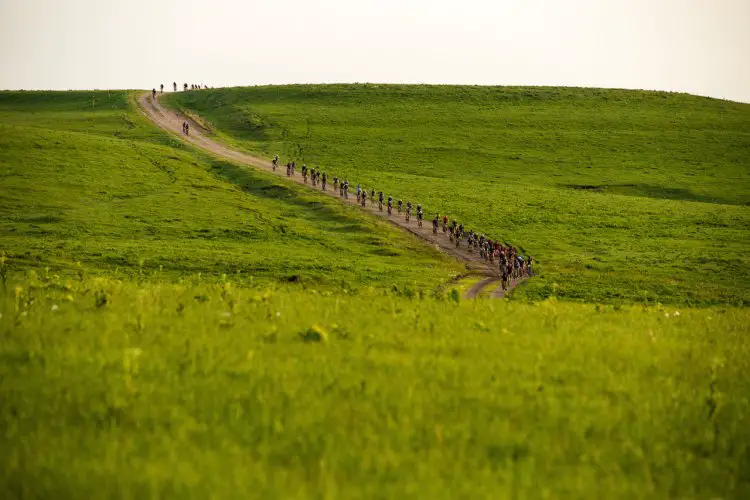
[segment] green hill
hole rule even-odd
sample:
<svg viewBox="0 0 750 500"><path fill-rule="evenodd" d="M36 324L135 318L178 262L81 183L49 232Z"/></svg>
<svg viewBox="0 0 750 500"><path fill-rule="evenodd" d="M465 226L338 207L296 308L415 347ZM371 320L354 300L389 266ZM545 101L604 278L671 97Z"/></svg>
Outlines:
<svg viewBox="0 0 750 500"><path fill-rule="evenodd" d="M111 274L117 272L173 279L200 273L207 278L225 274L262 283L297 282L313 286L332 286L350 289L363 286L424 288L429 291L462 271L459 265L401 232L324 196L265 175L202 155L149 124L136 110L127 92L0 92L0 250L6 253L15 268L38 266L77 270L77 261L88 272Z"/></svg>
<svg viewBox="0 0 750 500"><path fill-rule="evenodd" d="M442 288L462 267L393 228L311 190L203 155L144 122L128 92L23 93L0 93L0 498L584 498L747 498L750 494L750 377L750 312L747 308L580 304L556 300L461 300L457 292ZM557 293L568 298L738 302L745 301L747 214L743 192L745 158L738 155L733 185L678 184L696 196L724 196L722 204L567 188L573 173L554 180L509 167L527 157L474 163L483 150L471 151L463 167L451 162L377 169L357 160L400 150L408 156L433 140L443 155L453 134L481 142L481 131L443 116L444 134L427 119L451 110L450 99L423 116L427 126L371 127L382 108L342 92L343 115L330 105L327 138L315 148L353 148L344 173L420 195L528 247L541 258L543 275L528 282L527 298ZM246 105L226 104L212 118L247 116L271 142L225 134L223 140L270 150L309 147L266 115L248 115ZM724 176L733 169L725 142L734 136L741 148L743 108L728 104L731 125L712 144ZM310 103L299 97L267 101L298 116ZM230 99L250 90L178 95L183 100ZM298 88L253 90L292 95ZM706 260L695 266L693 251L704 252ZM353 113L365 121L358 131L351 123ZM311 138L324 131L310 121Z"/></svg>
<svg viewBox="0 0 750 500"><path fill-rule="evenodd" d="M180 93L167 96L172 104L198 113L212 124L221 139L246 150L324 165L329 171L426 205L427 212L446 212L478 230L512 242L537 257L541 275L518 292L537 299L549 296L598 301L629 300L700 304L723 303L746 304L750 302L750 206L750 105L673 93L586 89L371 85L310 85L239 88Z"/></svg>

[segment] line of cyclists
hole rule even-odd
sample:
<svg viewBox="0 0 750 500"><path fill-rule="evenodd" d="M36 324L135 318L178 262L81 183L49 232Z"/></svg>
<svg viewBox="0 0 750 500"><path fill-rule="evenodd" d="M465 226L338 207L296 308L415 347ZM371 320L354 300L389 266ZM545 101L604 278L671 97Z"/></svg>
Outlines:
<svg viewBox="0 0 750 500"><path fill-rule="evenodd" d="M190 90L195 90L206 89L210 88L206 85L200 84L190 84ZM156 88L152 88L152 98L156 97L157 92ZM177 83L173 81L173 91L176 92L178 87ZM184 82L183 87L183 91L188 91L188 84ZM164 93L164 84L160 84L160 93Z"/></svg>
<svg viewBox="0 0 750 500"><path fill-rule="evenodd" d="M525 276L531 276L533 272L533 260L530 255L524 259L512 245L504 245L472 230L467 230L454 219L449 225L449 217L445 214L442 218L442 232L447 234L450 241L458 248L462 240L466 239L468 252L478 251L480 257L492 263L498 262L503 289L507 290L509 283ZM323 191L327 191L328 175L317 168L309 168L304 164L300 167L304 182L308 185L308 178L312 186L320 186ZM386 199L383 192L372 189L369 196L372 204L377 199L379 211L383 211L384 203L386 203L388 216L392 216L394 200L390 195ZM333 176L333 192L338 191L341 198L349 199L349 181ZM397 202L397 211L399 215L404 211L406 223L411 221L413 206L409 200L405 205L400 198ZM358 184L356 188L357 203L366 208L368 191ZM421 204L416 204L417 223L419 228L423 228L424 212ZM286 175L290 177L296 174L296 161L289 161L286 166ZM432 221L433 234L438 235L441 217L437 213ZM279 161L278 154L272 158L272 170L276 171ZM182 130L185 135L189 135L189 122L183 121ZM155 87L152 91L152 97L157 96ZM199 85L193 85L190 89L200 89ZM177 91L177 85L174 81L173 88ZM188 89L188 84L184 83L184 90ZM164 84L159 88L163 92Z"/></svg>
<svg viewBox="0 0 750 500"><path fill-rule="evenodd" d="M449 216L436 214L432 221L433 234L437 235L442 224L442 231L458 249L462 240L466 240L468 253L478 252L479 256L493 265L497 261L502 281L503 290L507 290L511 282L533 274L533 259L530 255L525 257L519 254L517 249L511 245L505 245L472 230L468 230L454 219L449 222ZM356 200L363 207L367 206L368 195L371 203L378 202L378 210L382 212L385 206L389 217L393 214L394 202L393 196L387 196L381 191L377 192L374 188L369 193L358 183L356 189ZM320 186L323 191L327 191L328 181L327 173L318 168L308 168L304 163L300 168L304 183L314 186ZM412 219L412 210L416 208L417 223L419 228L423 228L424 210L420 203L415 206L408 200L405 205L401 199L395 202L398 215L404 213L406 222ZM341 198L349 199L349 181L333 176L333 193L338 192ZM295 175L297 167L295 160L286 163L286 174L289 178ZM279 161L278 154L272 158L272 170L276 171Z"/></svg>

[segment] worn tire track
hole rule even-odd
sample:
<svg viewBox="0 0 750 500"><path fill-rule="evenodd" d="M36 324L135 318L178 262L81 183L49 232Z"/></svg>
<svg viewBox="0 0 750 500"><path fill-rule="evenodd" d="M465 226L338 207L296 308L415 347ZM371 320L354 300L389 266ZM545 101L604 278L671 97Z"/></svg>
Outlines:
<svg viewBox="0 0 750 500"><path fill-rule="evenodd" d="M158 93L156 99L152 99L150 91L138 97L138 105L145 116L158 126L183 140L210 153L215 156L258 169L307 187L336 198L342 202L357 206L373 215L387 220L391 223L415 235L441 251L463 261L470 273L485 277L472 286L465 294L465 298L476 298L482 290L490 286L496 286L491 297L502 298L504 293L501 287L498 270L476 254L468 251L465 242L463 247L456 248L440 230L437 235L432 233L431 219L424 221L424 228L419 228L415 216L413 221L407 222L404 215L395 214L388 216L385 207L381 213L376 204L371 203L363 209L356 201L356 194L347 199L342 198L331 188L325 191L304 183L302 176L298 173L294 176L287 178L285 165L280 165L274 172L271 161L246 153L235 150L210 138L211 131L205 128L194 120L180 112L165 108L160 102ZM186 136L182 131L182 122L190 123L190 135ZM515 287L520 281L510 284L509 291Z"/></svg>

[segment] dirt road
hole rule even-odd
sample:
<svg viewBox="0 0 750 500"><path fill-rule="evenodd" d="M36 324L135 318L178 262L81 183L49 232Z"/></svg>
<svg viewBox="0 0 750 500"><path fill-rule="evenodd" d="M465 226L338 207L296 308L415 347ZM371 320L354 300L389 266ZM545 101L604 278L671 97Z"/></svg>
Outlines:
<svg viewBox="0 0 750 500"><path fill-rule="evenodd" d="M161 128L172 133L185 141L211 153L216 156L274 174L289 181L304 184L302 176L298 171L295 176L287 177L285 165L280 165L274 173L271 161L232 149L210 138L210 131L203 128L200 124L180 113L166 108L159 101L159 95L153 100L150 92L142 95L138 100L141 109L148 118ZM441 230L437 235L433 234L431 220L425 220L422 228L418 227L416 215L412 215L412 221L406 222L404 214L398 215L395 209L392 216L388 216L385 206L382 212L378 209L377 203L368 200L367 206L361 209L386 220L424 240L438 249L463 261L470 273L485 277L470 288L465 294L465 298L476 298L483 289L490 287L496 287L490 296L501 299L504 295L501 287L496 265L491 266L476 253L468 252L465 240L458 249ZM350 192L349 199L341 198L338 192L334 192L331 184L326 192L307 184L311 188L336 198L342 202L359 206L356 200L356 194ZM188 122L190 126L190 133L187 137L182 131L182 122Z"/></svg>

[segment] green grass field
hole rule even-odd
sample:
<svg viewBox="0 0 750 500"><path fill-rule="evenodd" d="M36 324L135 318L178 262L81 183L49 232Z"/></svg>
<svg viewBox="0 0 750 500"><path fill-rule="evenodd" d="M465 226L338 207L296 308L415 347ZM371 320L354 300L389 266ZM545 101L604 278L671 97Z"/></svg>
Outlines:
<svg viewBox="0 0 750 500"><path fill-rule="evenodd" d="M313 156L353 151L341 167L347 175L425 195L425 204L444 206L539 256L542 274L515 291L512 300L460 300L462 266L389 226L303 187L205 156L150 125L137 111L129 92L0 93L0 498L748 498L750 487L750 310L735 305L748 303L747 208L746 107L684 96L554 90L581 99L579 142L630 150L631 162L647 164L663 148L682 148L705 168L699 175L713 183L677 176L679 160L649 174L684 195L721 197L722 203L679 199L652 188L571 189L577 170L565 164L551 165L555 150L580 155L581 143L565 146L571 128L552 128L546 120L577 116L545 106L504 128L514 131L519 159L491 160L503 146L492 139L496 125L482 127L459 111L488 105L480 97L502 89L332 87L305 100L294 87L180 94L215 125L249 117L264 124L252 134L230 125L216 135L246 149ZM596 140L591 123L606 123L603 103L592 111L589 100L611 101L619 94L636 111L635 95L643 97L642 122L659 135L657 97L689 117L675 123L705 123L690 141L665 141L643 152L609 131ZM643 177L597 161L577 184L643 184ZM310 122L309 142L298 141L297 117L313 108L327 112L326 122ZM374 169L366 163L387 152L403 155L403 167ZM457 168L451 144L487 160ZM263 113L248 116L247 93L268 94ZM398 113L398 91L403 105L420 112L427 125L419 132L411 115ZM441 144L423 164L405 162L428 143ZM509 89L509 104L525 98L542 89ZM560 136L557 147L546 152L541 133ZM498 212L474 210L491 198ZM494 124L498 109L488 107L486 123ZM505 204L520 211L518 219L503 212ZM205 114L202 107L236 98ZM709 118L725 105L726 119ZM674 97L694 106L669 104ZM377 105L371 91L388 101Z"/></svg>
<svg viewBox="0 0 750 500"><path fill-rule="evenodd" d="M5 497L80 498L408 498L746 498L750 491L750 326L748 309L691 309L598 306L555 302L417 300L379 293L356 295L251 290L227 282L210 285L154 283L148 285L103 278L67 280L40 272L8 285L0 320L0 479Z"/></svg>
<svg viewBox="0 0 750 500"><path fill-rule="evenodd" d="M405 288L431 290L460 273L463 267L419 243L416 239L329 198L254 171L201 155L149 124L134 108L127 92L29 93L0 93L0 250L5 252L14 268L45 266L78 271L77 262L89 273L165 274L175 278L200 273L208 279L227 274L265 283L294 282L304 286Z"/></svg>
<svg viewBox="0 0 750 500"><path fill-rule="evenodd" d="M670 93L588 89L361 85L327 85L241 88L172 94L167 102L202 115L214 127L219 138L246 150L300 159L344 177L426 205L427 214L440 210L467 222L469 226L512 242L537 257L541 275L518 292L535 299L551 296L590 301L654 301L689 304L750 304L750 143L750 105Z"/></svg>

